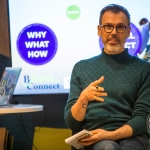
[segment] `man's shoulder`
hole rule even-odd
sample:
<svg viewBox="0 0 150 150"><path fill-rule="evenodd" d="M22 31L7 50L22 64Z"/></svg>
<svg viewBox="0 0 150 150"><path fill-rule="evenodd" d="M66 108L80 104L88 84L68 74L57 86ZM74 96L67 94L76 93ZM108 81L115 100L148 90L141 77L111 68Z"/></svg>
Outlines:
<svg viewBox="0 0 150 150"><path fill-rule="evenodd" d="M145 68L149 70L150 70L150 62L144 60L138 57L135 57L133 58L135 63L138 68L143 68L144 69Z"/></svg>
<svg viewBox="0 0 150 150"><path fill-rule="evenodd" d="M95 56L94 56L90 58L84 59L81 60L75 63L74 68L75 68L78 69L76 68L85 69L91 67L94 65L98 64L99 59L100 61L99 55Z"/></svg>
<svg viewBox="0 0 150 150"><path fill-rule="evenodd" d="M84 59L81 60L76 63L89 63L94 62L99 60L100 56L101 55L96 55L98 56L94 56L90 58Z"/></svg>

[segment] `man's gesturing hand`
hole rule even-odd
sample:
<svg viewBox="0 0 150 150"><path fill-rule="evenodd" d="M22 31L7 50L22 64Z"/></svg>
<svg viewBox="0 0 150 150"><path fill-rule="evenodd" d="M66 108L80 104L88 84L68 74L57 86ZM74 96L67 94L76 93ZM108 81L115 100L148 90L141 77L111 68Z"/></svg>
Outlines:
<svg viewBox="0 0 150 150"><path fill-rule="evenodd" d="M85 89L83 91L80 96L81 97L88 102L94 100L101 101L99 102L104 102L104 99L100 97L103 96L107 96L107 93L104 92L104 88L97 85L100 85L104 80L104 76L103 76L97 80L93 82Z"/></svg>

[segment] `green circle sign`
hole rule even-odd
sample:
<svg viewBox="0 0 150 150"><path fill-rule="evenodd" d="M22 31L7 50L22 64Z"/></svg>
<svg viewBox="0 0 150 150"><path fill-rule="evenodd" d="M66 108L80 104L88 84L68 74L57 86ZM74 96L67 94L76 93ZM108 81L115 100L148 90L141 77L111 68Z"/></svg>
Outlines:
<svg viewBox="0 0 150 150"><path fill-rule="evenodd" d="M77 19L80 15L80 11L79 7L78 7L74 5L68 7L66 12L68 17L69 18L73 20Z"/></svg>

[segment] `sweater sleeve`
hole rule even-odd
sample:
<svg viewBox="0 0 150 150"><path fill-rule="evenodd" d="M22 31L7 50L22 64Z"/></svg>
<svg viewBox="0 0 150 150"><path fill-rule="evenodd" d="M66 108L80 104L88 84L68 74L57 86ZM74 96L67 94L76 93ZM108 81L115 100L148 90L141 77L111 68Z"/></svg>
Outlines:
<svg viewBox="0 0 150 150"><path fill-rule="evenodd" d="M132 114L132 119L127 122L127 124L131 126L133 130L133 136L139 135L143 133L147 132L148 128L147 129L148 122L147 122L149 114L150 114L150 71L147 70L150 70L149 68L147 69L146 69L142 76L142 82L141 87L137 96L137 99L134 105L134 110Z"/></svg>
<svg viewBox="0 0 150 150"><path fill-rule="evenodd" d="M66 125L67 125L67 127L74 131L80 131L81 129L81 128L83 121L78 121L73 117L71 112L71 108L76 102L82 90L81 85L79 78L80 70L80 66L78 62L74 67L72 72L70 86L70 91L66 106L65 107L64 117Z"/></svg>

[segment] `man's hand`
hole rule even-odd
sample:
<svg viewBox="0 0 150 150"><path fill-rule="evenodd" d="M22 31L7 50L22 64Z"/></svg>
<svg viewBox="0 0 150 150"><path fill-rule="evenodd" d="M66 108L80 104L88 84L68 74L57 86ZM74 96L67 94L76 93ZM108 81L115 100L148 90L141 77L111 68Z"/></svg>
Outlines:
<svg viewBox="0 0 150 150"><path fill-rule="evenodd" d="M97 85L100 85L104 80L104 76L101 77L101 78L93 82L84 90L83 91L81 94L79 100L81 97L82 101L83 99L88 102L94 100L101 101L99 102L104 102L104 99L100 97L103 96L107 96L107 93L104 92L104 88Z"/></svg>
<svg viewBox="0 0 150 150"><path fill-rule="evenodd" d="M79 143L83 145L84 146L89 146L96 143L97 142L102 140L109 139L110 136L112 131L108 131L101 129L97 129L89 132L93 133L93 135L88 138L83 139L78 142Z"/></svg>
<svg viewBox="0 0 150 150"><path fill-rule="evenodd" d="M127 138L131 137L133 133L133 129L128 125L123 125L123 126L113 131L107 131L103 129L98 129L90 131L90 132L94 135L88 138L83 139L80 141L78 142L84 146L88 146L102 140L112 140L114 141Z"/></svg>
<svg viewBox="0 0 150 150"><path fill-rule="evenodd" d="M100 96L107 96L107 93L104 92L104 88L97 85L100 85L104 80L104 76L101 77L101 78L91 83L87 88L83 90L75 104L72 106L71 111L73 116L76 120L81 121L85 118L86 112L86 108L88 104L89 101L98 100L96 101L104 102L104 99Z"/></svg>

